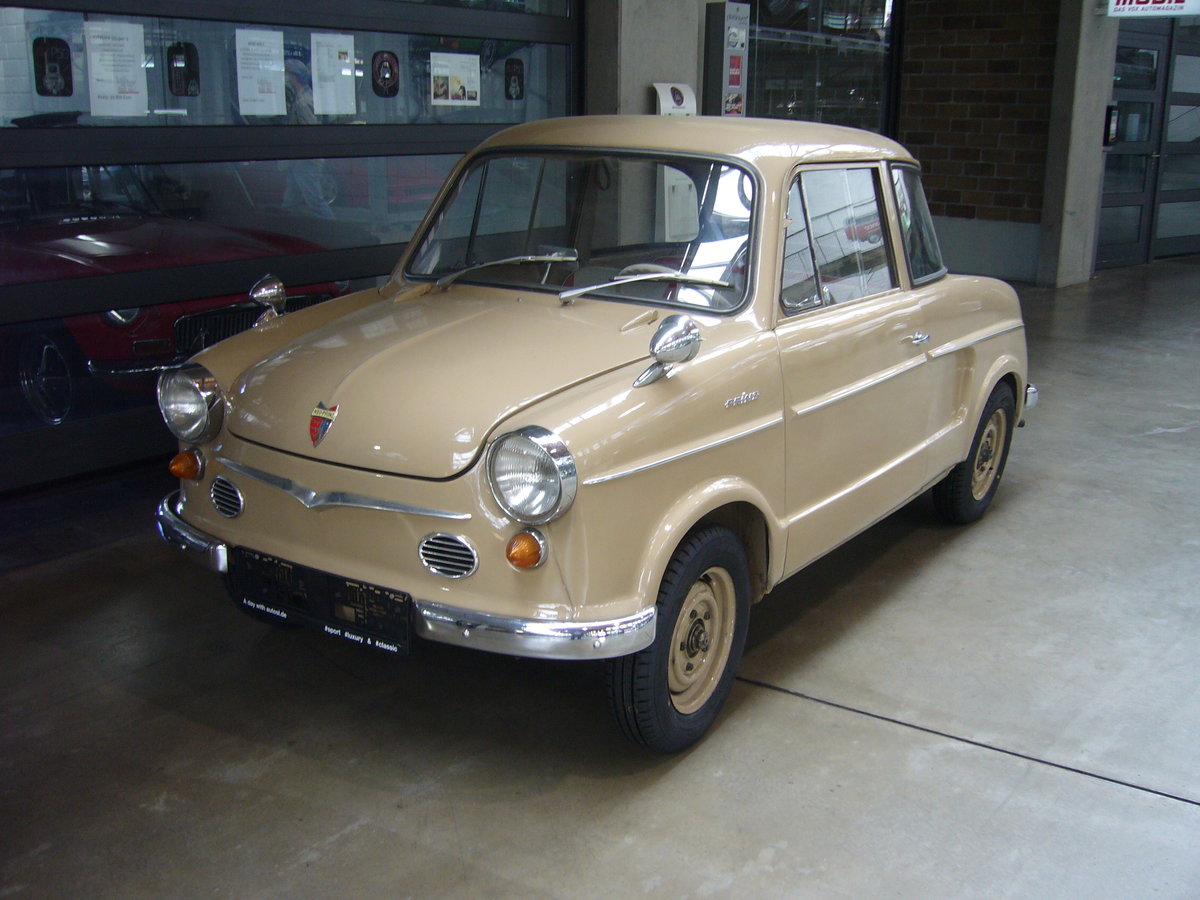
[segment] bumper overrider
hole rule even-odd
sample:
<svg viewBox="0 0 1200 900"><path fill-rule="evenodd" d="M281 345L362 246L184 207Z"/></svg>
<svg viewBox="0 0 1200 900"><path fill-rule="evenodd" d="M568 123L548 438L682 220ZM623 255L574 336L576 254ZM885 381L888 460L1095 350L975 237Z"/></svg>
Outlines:
<svg viewBox="0 0 1200 900"><path fill-rule="evenodd" d="M652 643L655 634L656 608L650 607L624 618L589 622L563 622L551 620L508 617L414 599L412 606L412 625L415 633L429 640L517 656L579 660L617 657L638 651ZM206 567L223 575L229 574L230 547L222 541L191 526L180 517L180 494L177 490L164 498L157 509L156 520L158 532L164 541L182 551Z"/></svg>

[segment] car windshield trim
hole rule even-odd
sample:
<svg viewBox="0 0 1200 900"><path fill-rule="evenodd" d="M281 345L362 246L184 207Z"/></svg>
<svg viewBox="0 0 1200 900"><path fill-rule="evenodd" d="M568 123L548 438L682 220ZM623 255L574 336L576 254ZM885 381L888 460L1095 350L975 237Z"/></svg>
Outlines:
<svg viewBox="0 0 1200 900"><path fill-rule="evenodd" d="M475 271L495 266L524 264L525 263L543 263L552 264L566 262L576 262L579 254L572 247L541 254L532 254L516 256L482 262L453 271L437 279L435 283L438 288L445 288L462 276ZM547 268L543 277L543 282L549 273L549 268Z"/></svg>
<svg viewBox="0 0 1200 900"><path fill-rule="evenodd" d="M602 291L608 288L617 287L630 283L646 281L669 281L723 289L732 289L733 285L727 282L689 274L681 271L665 271L661 272L644 272L622 276L606 282L565 290L558 294L559 300L566 304L575 298L589 293Z"/></svg>

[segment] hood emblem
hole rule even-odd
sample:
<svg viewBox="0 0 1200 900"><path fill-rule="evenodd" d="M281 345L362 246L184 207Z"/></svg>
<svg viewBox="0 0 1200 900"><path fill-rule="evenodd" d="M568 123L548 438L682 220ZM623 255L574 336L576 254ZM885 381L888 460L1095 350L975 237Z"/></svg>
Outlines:
<svg viewBox="0 0 1200 900"><path fill-rule="evenodd" d="M309 432L314 448L322 441L336 417L338 406L327 407L320 401L312 411L310 421Z"/></svg>

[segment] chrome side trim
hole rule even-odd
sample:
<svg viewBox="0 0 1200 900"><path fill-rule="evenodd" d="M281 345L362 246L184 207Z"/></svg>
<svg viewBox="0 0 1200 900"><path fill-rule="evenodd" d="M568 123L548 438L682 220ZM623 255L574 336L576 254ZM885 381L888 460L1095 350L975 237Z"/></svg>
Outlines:
<svg viewBox="0 0 1200 900"><path fill-rule="evenodd" d="M217 455L216 460L223 466L242 475L256 480L282 491L295 499L308 509L327 507L349 507L424 516L457 521L466 521L472 518L471 514L433 509L341 491L317 492L298 484L291 480Z"/></svg>
<svg viewBox="0 0 1200 900"><path fill-rule="evenodd" d="M89 375L97 377L119 378L130 377L139 377L160 374L165 371L179 367L188 359L182 355L169 360L153 363L125 363L104 365L89 361L86 366Z"/></svg>
<svg viewBox="0 0 1200 900"><path fill-rule="evenodd" d="M156 524L160 537L167 543L190 554L208 568L222 574L228 571L228 546L215 538L187 524L180 516L181 506L181 492L175 491L161 501L156 511Z"/></svg>
<svg viewBox="0 0 1200 900"><path fill-rule="evenodd" d="M724 445L768 429L782 423L784 417L780 416L766 422L752 427L746 430L733 435L710 442L701 446L621 471L588 479L583 484L587 486L601 484L656 468Z"/></svg>
<svg viewBox="0 0 1200 900"><path fill-rule="evenodd" d="M942 345L928 352L929 359L936 359L968 348L983 342L1024 328L1022 321L1013 324L976 335L963 340Z"/></svg>
<svg viewBox="0 0 1200 900"><path fill-rule="evenodd" d="M832 405L854 395L870 389L902 375L926 363L926 354L921 354L903 362L885 371L830 393L806 405L791 407L795 416L803 416Z"/></svg>
<svg viewBox="0 0 1200 900"><path fill-rule="evenodd" d="M652 606L630 616L611 620L578 623L508 617L472 611L430 602L417 601L414 605L414 624L416 632L426 639L482 650L520 656L570 660L608 658L626 655L643 649L655 640L656 608Z"/></svg>

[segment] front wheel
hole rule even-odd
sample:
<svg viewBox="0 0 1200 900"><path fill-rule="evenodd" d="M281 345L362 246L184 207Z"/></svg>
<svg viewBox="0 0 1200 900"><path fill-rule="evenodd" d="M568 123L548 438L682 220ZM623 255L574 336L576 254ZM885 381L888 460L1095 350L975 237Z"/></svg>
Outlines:
<svg viewBox="0 0 1200 900"><path fill-rule="evenodd" d="M732 531L720 526L707 526L692 533L675 552L664 576L657 602L657 628L654 642L642 651L610 661L609 686L614 715L625 734L634 742L661 752L679 752L697 741L709 729L727 696L741 658L747 631L751 591L748 565L742 545Z"/></svg>
<svg viewBox="0 0 1200 900"><path fill-rule="evenodd" d="M55 332L38 332L21 339L17 352L17 373L21 391L33 414L44 424L57 425L67 419L77 406L79 389L75 358L66 336Z"/></svg>
<svg viewBox="0 0 1200 900"><path fill-rule="evenodd" d="M1011 441L1015 410L1015 402L1012 388L1002 381L994 389L985 406L967 459L955 466L933 489L932 495L935 507L940 515L950 523L965 524L979 519L991 503L1003 474Z"/></svg>

